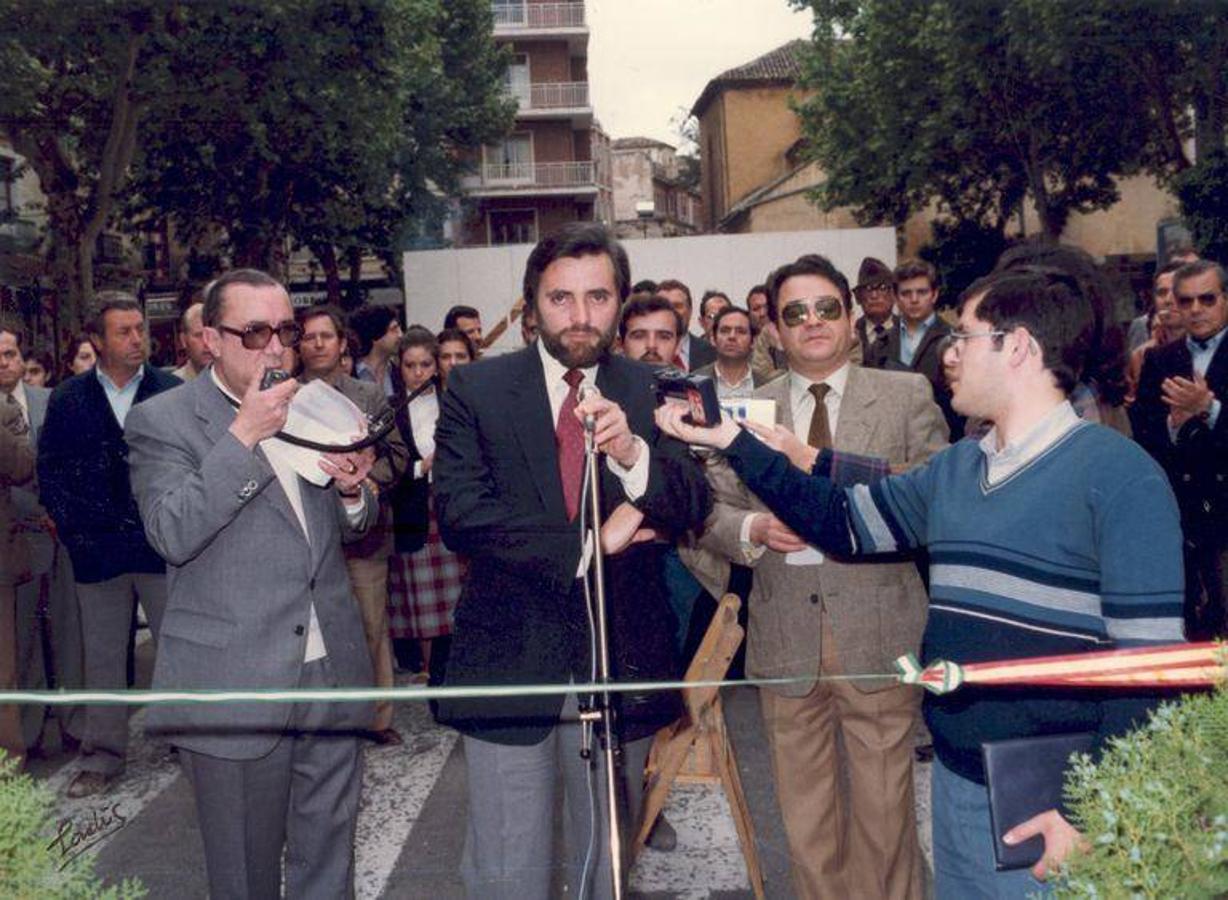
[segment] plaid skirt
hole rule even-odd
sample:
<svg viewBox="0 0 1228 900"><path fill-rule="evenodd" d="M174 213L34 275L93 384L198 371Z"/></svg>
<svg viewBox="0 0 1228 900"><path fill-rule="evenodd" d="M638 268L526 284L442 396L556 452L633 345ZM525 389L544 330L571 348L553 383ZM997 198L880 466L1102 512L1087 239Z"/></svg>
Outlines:
<svg viewBox="0 0 1228 900"><path fill-rule="evenodd" d="M428 536L423 547L412 553L394 553L389 557L388 603L390 636L395 639L411 638L428 639L451 634L453 614L466 574L467 567L463 559L446 548L440 536L432 503L430 511Z"/></svg>

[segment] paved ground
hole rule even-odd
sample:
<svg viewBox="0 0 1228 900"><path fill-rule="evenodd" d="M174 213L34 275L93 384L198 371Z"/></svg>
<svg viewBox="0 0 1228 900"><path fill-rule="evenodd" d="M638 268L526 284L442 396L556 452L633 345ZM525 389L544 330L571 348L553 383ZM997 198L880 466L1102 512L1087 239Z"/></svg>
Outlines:
<svg viewBox="0 0 1228 900"><path fill-rule="evenodd" d="M407 740L403 747L366 750L362 813L358 824L356 894L362 898L461 898L463 894L457 871L465 825L464 765L455 732L436 726L422 704L400 704L395 723ZM68 801L60 793L76 770L68 757L61 755L34 762L33 769L59 795L58 816L84 835L77 848L96 854L97 870L109 879L138 876L153 897L202 898L206 896L202 850L190 790L168 748L143 737L140 712L133 716L129 767L123 781L104 799ZM679 834L679 847L670 854L647 850L631 874L631 895L646 898L751 898L743 859L727 803L717 786L680 784L673 793L666 814ZM757 697L751 688L726 691L726 715L756 831L756 842L769 898L792 898L788 874L788 854L771 783L770 768L760 730ZM928 765L916 767L923 844L928 855ZM148 647L140 651L140 674L148 674ZM566 885L559 884L558 893L566 897Z"/></svg>

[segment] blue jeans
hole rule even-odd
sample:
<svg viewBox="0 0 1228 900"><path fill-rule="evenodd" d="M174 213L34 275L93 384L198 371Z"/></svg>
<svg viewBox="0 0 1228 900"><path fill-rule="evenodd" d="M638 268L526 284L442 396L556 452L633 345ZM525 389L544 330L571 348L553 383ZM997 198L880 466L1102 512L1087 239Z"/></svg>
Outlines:
<svg viewBox="0 0 1228 900"><path fill-rule="evenodd" d="M960 776L935 759L933 763L931 790L935 892L936 900L1011 900L1052 893L1048 886L1032 877L1029 869L996 871L987 792L985 787Z"/></svg>

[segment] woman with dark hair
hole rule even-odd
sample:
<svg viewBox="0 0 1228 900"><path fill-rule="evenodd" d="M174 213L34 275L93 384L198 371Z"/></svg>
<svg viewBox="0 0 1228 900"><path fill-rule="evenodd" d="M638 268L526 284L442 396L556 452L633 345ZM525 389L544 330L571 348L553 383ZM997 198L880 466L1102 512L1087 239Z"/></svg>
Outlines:
<svg viewBox="0 0 1228 900"><path fill-rule="evenodd" d="M82 335L78 335L70 342L64 365L64 378L68 378L92 369L96 363L97 355L95 348L88 338Z"/></svg>
<svg viewBox="0 0 1228 900"><path fill-rule="evenodd" d="M473 362L476 358L476 349L472 341L464 332L457 328L445 328L436 336L437 348L436 358L441 383L445 386L448 374L455 365Z"/></svg>
<svg viewBox="0 0 1228 900"><path fill-rule="evenodd" d="M465 575L465 561L445 548L440 537L431 501L430 473L435 451L434 433L439 414L439 393L443 384L440 364L442 343L422 326L412 326L399 342L394 360L393 383L399 399L424 386L429 388L397 413L397 425L410 452L412 468L392 491L390 499L393 515L394 552L389 560L389 608L390 632L398 660L406 659L411 648L405 643L417 640L423 666L413 679L421 684L429 679L435 642L450 635L453 613ZM450 358L448 367L472 360L471 351L466 359ZM450 355L456 340L447 331ZM467 338L457 331L466 347L472 351Z"/></svg>

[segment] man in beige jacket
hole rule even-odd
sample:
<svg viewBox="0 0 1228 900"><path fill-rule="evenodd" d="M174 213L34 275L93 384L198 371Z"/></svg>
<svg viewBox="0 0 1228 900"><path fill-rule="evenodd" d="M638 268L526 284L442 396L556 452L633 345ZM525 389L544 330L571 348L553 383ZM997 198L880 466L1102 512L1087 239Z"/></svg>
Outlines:
<svg viewBox="0 0 1228 900"><path fill-rule="evenodd" d="M917 843L912 786L913 731L920 699L918 690L886 680L825 681L817 677L890 672L896 656L917 651L926 616L926 593L913 561L850 564L831 559L804 543L743 486L725 462L714 462L707 471L717 501L698 545L724 560L753 566L746 667L749 677L800 679L797 683L761 688L760 699L791 856L796 895L805 898L920 898L923 890L923 860ZM755 397L775 400L778 426L813 446L886 459L895 469L916 465L947 445L947 428L926 379L916 374L871 370L849 363L857 339L850 318L850 294L846 278L824 257L806 256L775 271L768 281L769 311L787 358L787 375L756 390Z"/></svg>

